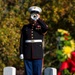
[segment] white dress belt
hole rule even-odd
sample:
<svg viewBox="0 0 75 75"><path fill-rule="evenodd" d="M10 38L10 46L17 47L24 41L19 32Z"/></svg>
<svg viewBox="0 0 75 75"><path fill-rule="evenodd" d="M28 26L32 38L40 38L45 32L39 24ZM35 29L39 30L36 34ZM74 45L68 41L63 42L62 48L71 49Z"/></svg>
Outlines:
<svg viewBox="0 0 75 75"><path fill-rule="evenodd" d="M25 40L26 43L31 43L42 42L42 40Z"/></svg>

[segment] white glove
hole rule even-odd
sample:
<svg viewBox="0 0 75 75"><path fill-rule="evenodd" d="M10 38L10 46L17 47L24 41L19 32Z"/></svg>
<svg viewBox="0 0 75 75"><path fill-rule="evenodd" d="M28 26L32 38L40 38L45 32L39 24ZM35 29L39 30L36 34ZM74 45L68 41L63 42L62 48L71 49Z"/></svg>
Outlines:
<svg viewBox="0 0 75 75"><path fill-rule="evenodd" d="M20 59L24 59L24 55L22 53L20 56Z"/></svg>

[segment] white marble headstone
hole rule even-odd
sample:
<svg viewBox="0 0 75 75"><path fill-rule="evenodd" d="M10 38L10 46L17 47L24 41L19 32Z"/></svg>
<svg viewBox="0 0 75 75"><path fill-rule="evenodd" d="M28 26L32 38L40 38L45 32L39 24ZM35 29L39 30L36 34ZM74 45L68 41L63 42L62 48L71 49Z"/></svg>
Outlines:
<svg viewBox="0 0 75 75"><path fill-rule="evenodd" d="M3 70L3 75L16 75L16 68L14 67L5 67Z"/></svg>
<svg viewBox="0 0 75 75"><path fill-rule="evenodd" d="M44 75L57 75L57 69L56 68L48 67L44 70Z"/></svg>

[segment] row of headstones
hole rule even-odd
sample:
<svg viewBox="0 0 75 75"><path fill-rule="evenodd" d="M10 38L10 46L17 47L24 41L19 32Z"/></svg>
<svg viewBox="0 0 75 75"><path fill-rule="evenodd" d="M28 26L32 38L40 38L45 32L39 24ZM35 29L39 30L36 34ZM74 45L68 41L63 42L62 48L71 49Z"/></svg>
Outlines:
<svg viewBox="0 0 75 75"><path fill-rule="evenodd" d="M3 71L3 75L16 75L16 68L14 67L5 67ZM44 74L45 75L57 75L57 69L56 68L48 67L46 69L45 67Z"/></svg>

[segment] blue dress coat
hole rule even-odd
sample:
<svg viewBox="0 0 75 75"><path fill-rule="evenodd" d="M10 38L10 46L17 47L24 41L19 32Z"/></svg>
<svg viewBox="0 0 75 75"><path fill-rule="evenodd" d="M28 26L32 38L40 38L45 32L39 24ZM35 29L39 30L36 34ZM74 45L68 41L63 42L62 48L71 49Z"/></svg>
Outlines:
<svg viewBox="0 0 75 75"><path fill-rule="evenodd" d="M40 19L39 18L35 24L33 24L31 23L27 25L24 25L21 31L20 45L20 54L24 54L24 59L39 59L43 58L43 51L44 53L43 46L43 41L44 35L43 34L48 30L48 26ZM24 42L27 40L42 40L42 42L34 42L30 43L32 42L28 43Z"/></svg>

